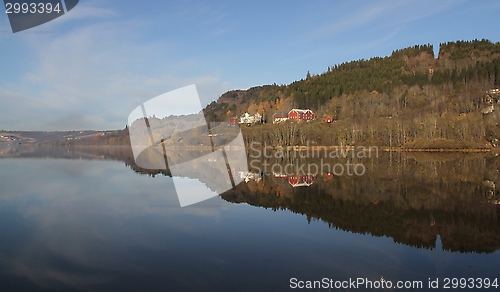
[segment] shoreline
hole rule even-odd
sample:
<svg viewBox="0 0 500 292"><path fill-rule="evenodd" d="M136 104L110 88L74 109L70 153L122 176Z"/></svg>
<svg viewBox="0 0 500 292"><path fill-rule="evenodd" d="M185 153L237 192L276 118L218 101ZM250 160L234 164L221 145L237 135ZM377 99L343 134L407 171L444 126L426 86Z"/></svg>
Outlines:
<svg viewBox="0 0 500 292"><path fill-rule="evenodd" d="M308 151L306 150L315 151L346 151L369 152L375 151L394 152L418 152L443 153L447 152L480 153L500 153L500 148L488 147L490 148L416 148L400 147L378 146L336 146L338 145L330 146L323 146L325 145L315 146L300 145L292 146L254 146L246 145L246 148L253 147L256 149L266 149L278 151ZM49 143L40 143L42 144L34 143L1 143L5 145L26 146L49 147L132 147L129 145L120 145L98 144L66 144L52 145ZM213 148L209 146L187 146L184 148L191 150L210 150ZM234 150L238 150L235 147Z"/></svg>
<svg viewBox="0 0 500 292"><path fill-rule="evenodd" d="M280 146L267 146L263 147L256 147L259 148L263 148L280 151L280 150L295 151L305 151L309 150L314 151L324 151L325 149L328 151L349 151L370 152L374 151L395 152L456 152L475 153L479 153L500 152L500 149L492 148L413 148L399 147L377 146L310 146L288 146L284 147Z"/></svg>

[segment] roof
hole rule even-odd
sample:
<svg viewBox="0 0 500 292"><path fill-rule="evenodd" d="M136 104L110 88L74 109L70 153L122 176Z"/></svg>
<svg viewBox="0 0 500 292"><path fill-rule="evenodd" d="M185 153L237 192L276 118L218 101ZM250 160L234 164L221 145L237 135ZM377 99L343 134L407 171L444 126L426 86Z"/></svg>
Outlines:
<svg viewBox="0 0 500 292"><path fill-rule="evenodd" d="M290 112L295 111L300 114L304 114L308 112L309 110L311 113L315 113L309 109L291 109Z"/></svg>
<svg viewBox="0 0 500 292"><path fill-rule="evenodd" d="M296 183L292 184L291 182L290 185L295 188L296 187L301 187L306 186L308 187L312 185L313 184L311 181L311 183L300 181Z"/></svg>
<svg viewBox="0 0 500 292"><path fill-rule="evenodd" d="M288 113L282 112L278 112L274 114L273 117L276 118L284 118L288 117Z"/></svg>

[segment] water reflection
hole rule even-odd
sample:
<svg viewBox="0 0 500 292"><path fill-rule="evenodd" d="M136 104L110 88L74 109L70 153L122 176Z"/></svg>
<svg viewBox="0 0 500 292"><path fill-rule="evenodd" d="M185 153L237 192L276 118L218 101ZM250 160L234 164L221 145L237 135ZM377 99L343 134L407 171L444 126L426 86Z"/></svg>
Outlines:
<svg viewBox="0 0 500 292"><path fill-rule="evenodd" d="M0 160L0 228L3 239L0 243L0 283L8 290L29 289L127 290L216 291L274 291L287 289L290 277L307 278L329 277L340 279L357 276L377 280L382 276L391 280L426 280L430 277L497 277L500 242L498 194L500 160L493 154L430 154L383 154L379 158L359 160L367 167L364 176L335 175L331 173L305 174L283 174L256 170L264 164L287 163L291 161L270 158L255 162L250 173L233 172L243 181L233 190L221 196L187 208L180 208L171 179L160 171L143 170L134 165L130 148L34 148L17 146L3 151ZM316 163L305 158L298 163ZM114 164L104 160L123 161Z"/></svg>
<svg viewBox="0 0 500 292"><path fill-rule="evenodd" d="M256 159L249 158L250 173L232 170L232 176L244 182L221 196L224 200L234 203L243 203L266 208L290 210L295 213L306 215L308 221L319 220L326 222L330 227L358 233L392 237L396 242L418 247L434 248L440 235L444 250L466 252L492 252L500 248L500 187L500 158L495 154L488 153L478 154L449 153L443 154L409 153L382 153L378 155L359 157L349 155L335 159L323 156L310 159L296 153L277 155L271 155ZM5 157L40 157L86 159L106 159L121 160L136 172L153 176L160 174L170 175L168 170L146 170L136 166L129 147L99 147L61 148L17 147L1 154ZM327 171L306 172L310 165L335 164L362 163L366 169L362 175L337 175ZM286 169L286 165L291 165L292 173L274 172L270 173L262 170ZM67 174L77 175L78 170L62 170ZM356 160L349 162L350 157Z"/></svg>

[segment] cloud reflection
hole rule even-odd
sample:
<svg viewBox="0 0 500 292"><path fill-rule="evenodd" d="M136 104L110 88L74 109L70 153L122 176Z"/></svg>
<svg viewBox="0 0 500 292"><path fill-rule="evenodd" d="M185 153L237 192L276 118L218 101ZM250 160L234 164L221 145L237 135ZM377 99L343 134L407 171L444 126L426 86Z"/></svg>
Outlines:
<svg viewBox="0 0 500 292"><path fill-rule="evenodd" d="M229 204L221 200L210 200L196 208L179 208L171 178L162 176L146 180L118 164L104 161L48 160L32 159L2 160L0 171L2 186L7 185L1 196L1 214L15 224L9 228L1 226L3 237L9 240L0 245L1 269L12 275L24 277L42 287L69 287L91 291L93 286L116 280L117 271L124 273L138 272L143 268L133 264L141 261L138 251L169 253L176 252L185 239L197 235L199 218L217 225L219 214L229 209ZM7 252L9 246L15 246L12 252ZM6 212L10 207L13 212Z"/></svg>

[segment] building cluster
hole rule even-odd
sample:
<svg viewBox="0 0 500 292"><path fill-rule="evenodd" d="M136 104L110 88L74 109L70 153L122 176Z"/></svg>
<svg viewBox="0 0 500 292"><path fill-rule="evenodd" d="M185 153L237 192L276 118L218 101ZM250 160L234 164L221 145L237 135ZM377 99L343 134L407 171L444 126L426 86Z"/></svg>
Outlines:
<svg viewBox="0 0 500 292"><path fill-rule="evenodd" d="M292 109L288 112L278 112L274 114L272 119L274 124L276 124L290 120L291 121L311 121L316 119L316 114L312 110L308 109ZM264 122L262 117L258 112L252 115L247 112L239 117L234 117L230 119L229 126L235 126L239 124L252 125L250 124L260 123ZM325 118L325 122L330 123L335 122L335 119L330 116Z"/></svg>

